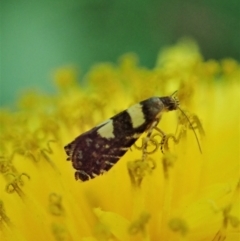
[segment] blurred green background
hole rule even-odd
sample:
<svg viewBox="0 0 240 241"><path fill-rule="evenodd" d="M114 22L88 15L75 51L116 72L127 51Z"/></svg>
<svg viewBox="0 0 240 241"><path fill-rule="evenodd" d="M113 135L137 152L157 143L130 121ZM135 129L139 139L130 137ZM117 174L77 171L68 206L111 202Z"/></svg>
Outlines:
<svg viewBox="0 0 240 241"><path fill-rule="evenodd" d="M73 65L78 67L82 75L94 64L105 61L116 62L121 55L127 52L134 52L140 57L140 64L150 68L154 66L158 52L164 46L176 43L181 37L188 36L194 38L198 43L205 59L218 59L229 57L240 60L240 0L204 0L200 1L182 0L167 0L131 1L123 0L119 1L109 0L43 0L39 1L21 0L0 0L1 27L0 40L1 47L0 51L0 105L12 104L23 90L31 88L47 92L54 92L54 86L51 75L56 68Z"/></svg>

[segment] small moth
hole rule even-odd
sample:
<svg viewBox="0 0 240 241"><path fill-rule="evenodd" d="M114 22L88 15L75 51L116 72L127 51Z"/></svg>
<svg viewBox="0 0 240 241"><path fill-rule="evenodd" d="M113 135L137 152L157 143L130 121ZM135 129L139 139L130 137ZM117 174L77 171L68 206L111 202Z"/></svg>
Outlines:
<svg viewBox="0 0 240 241"><path fill-rule="evenodd" d="M152 97L142 101L117 114L109 119L77 137L76 139L64 147L68 156L67 160L71 160L73 167L77 170L75 173L75 178L84 181L88 180L106 172L121 158L144 132L146 132L149 138L154 128L156 128L164 112L173 111L179 109L179 101L174 97L175 91L171 96L159 97ZM166 135L159 129L163 136Z"/></svg>

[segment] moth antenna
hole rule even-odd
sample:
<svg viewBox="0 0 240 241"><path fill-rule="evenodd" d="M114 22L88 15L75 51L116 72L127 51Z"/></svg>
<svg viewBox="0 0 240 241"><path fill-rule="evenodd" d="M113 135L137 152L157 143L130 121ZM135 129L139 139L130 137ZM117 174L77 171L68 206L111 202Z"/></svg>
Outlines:
<svg viewBox="0 0 240 241"><path fill-rule="evenodd" d="M188 121L192 130L193 130L195 137L197 141L198 147L199 149L201 154L202 154L202 150L200 144L196 133L194 129L192 124L191 124L190 120L183 110L178 106L178 108L182 113ZM175 90L174 94L176 92Z"/></svg>
<svg viewBox="0 0 240 241"><path fill-rule="evenodd" d="M171 94L171 98L172 97L179 91L177 90L175 91Z"/></svg>

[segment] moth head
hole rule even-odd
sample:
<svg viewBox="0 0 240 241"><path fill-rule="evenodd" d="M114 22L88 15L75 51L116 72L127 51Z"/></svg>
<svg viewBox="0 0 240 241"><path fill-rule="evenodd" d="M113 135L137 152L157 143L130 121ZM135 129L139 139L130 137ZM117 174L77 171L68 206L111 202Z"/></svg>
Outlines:
<svg viewBox="0 0 240 241"><path fill-rule="evenodd" d="M170 111L177 110L179 107L179 101L175 95L176 94L176 90L171 96L161 97L160 98L162 102L164 105L166 111Z"/></svg>

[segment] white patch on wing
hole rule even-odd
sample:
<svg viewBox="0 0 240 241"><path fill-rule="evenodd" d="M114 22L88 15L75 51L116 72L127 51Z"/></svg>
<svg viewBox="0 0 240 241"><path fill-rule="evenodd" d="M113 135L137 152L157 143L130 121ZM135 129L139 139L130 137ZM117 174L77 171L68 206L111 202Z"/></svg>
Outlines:
<svg viewBox="0 0 240 241"><path fill-rule="evenodd" d="M138 104L134 105L128 109L127 110L128 114L130 115L133 127L134 128L136 128L140 126L145 122L144 113L143 113L141 104Z"/></svg>
<svg viewBox="0 0 240 241"><path fill-rule="evenodd" d="M78 159L83 159L83 155L81 150L79 150L78 153Z"/></svg>
<svg viewBox="0 0 240 241"><path fill-rule="evenodd" d="M107 161L105 161L105 164L112 166L116 165L115 164L111 162Z"/></svg>
<svg viewBox="0 0 240 241"><path fill-rule="evenodd" d="M114 129L113 123L112 119L110 119L105 122L99 125L104 125L97 130L99 131L97 131L100 136L106 138L113 138L115 137L113 133Z"/></svg>

